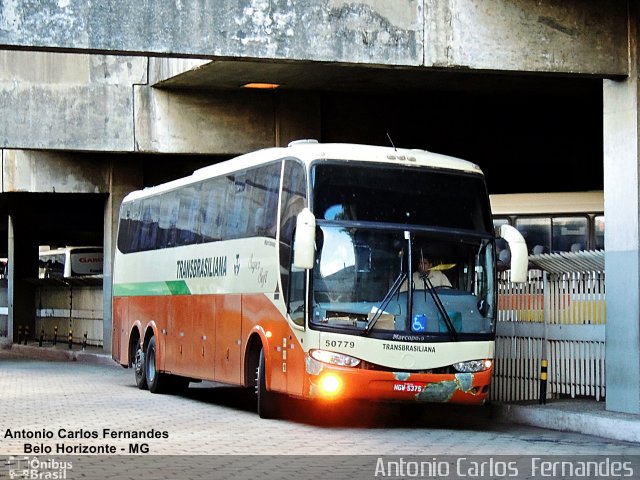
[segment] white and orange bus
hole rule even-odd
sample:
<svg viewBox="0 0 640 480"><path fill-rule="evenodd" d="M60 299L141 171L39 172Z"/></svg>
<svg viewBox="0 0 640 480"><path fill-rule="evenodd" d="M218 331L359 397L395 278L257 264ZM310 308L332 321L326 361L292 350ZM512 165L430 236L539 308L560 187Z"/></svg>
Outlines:
<svg viewBox="0 0 640 480"><path fill-rule="evenodd" d="M129 194L122 202L113 276L113 358L123 366L134 367L136 384L153 392L186 387L191 380L209 380L256 389L259 415L264 418L277 415L279 394L308 399L484 403L490 386L496 318L495 238L484 177L478 166L462 160L423 151L345 144L319 144L314 141L299 141L286 148L265 149L198 170L189 177ZM526 246L515 228L504 226L500 232L511 244L513 277L524 279L526 272ZM418 271L418 260L429 260L429 270Z"/></svg>

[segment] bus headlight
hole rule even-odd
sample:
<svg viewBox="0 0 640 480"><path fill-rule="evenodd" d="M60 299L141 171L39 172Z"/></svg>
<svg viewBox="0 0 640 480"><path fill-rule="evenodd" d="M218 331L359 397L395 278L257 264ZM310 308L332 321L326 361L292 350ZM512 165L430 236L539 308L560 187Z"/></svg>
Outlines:
<svg viewBox="0 0 640 480"><path fill-rule="evenodd" d="M453 364L453 368L459 372L464 373L473 373L482 371L490 369L492 365L492 360L487 359L485 360L477 360L462 362L457 363Z"/></svg>
<svg viewBox="0 0 640 480"><path fill-rule="evenodd" d="M310 356L317 361L333 365L351 367L355 367L360 364L360 359L347 355L339 353L322 350L310 350Z"/></svg>

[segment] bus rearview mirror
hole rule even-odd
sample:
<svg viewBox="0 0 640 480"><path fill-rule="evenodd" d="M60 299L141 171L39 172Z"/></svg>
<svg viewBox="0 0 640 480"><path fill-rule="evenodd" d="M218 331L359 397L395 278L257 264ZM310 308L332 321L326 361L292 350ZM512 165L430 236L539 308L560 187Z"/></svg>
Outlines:
<svg viewBox="0 0 640 480"><path fill-rule="evenodd" d="M315 251L315 243L316 221L315 216L308 208L304 208L297 216L296 225L296 229L293 247L294 253L293 267L300 269L310 269L314 267Z"/></svg>

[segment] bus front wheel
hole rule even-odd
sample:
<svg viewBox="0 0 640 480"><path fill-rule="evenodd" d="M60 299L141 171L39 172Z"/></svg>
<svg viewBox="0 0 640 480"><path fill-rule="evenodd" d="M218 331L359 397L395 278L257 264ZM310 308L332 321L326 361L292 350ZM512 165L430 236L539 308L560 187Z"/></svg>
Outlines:
<svg viewBox="0 0 640 480"><path fill-rule="evenodd" d="M165 374L158 372L156 362L156 343L155 336L150 339L146 350L145 361L145 372L147 387L153 393L163 393L167 379Z"/></svg>
<svg viewBox="0 0 640 480"><path fill-rule="evenodd" d="M267 419L277 417L277 394L268 391L266 387L266 371L264 349L261 349L257 371L256 385L257 403L257 412L260 418Z"/></svg>
<svg viewBox="0 0 640 480"><path fill-rule="evenodd" d="M140 340L137 345L133 362L134 371L136 384L139 389L147 389L146 371L145 358L142 342Z"/></svg>

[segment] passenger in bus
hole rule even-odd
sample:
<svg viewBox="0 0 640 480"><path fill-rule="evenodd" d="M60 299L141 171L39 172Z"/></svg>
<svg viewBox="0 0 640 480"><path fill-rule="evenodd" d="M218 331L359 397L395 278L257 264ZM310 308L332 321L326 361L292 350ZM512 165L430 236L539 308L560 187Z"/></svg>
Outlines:
<svg viewBox="0 0 640 480"><path fill-rule="evenodd" d="M428 289L431 285L433 288L440 287L452 287L451 283L447 276L440 270L432 264L431 260L422 255L418 263L418 267L413 274L413 285L414 289ZM407 291L408 289L408 283L405 279L405 281L400 288L400 292Z"/></svg>

